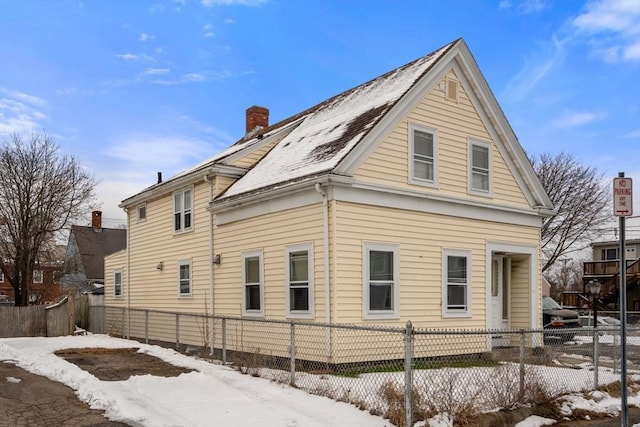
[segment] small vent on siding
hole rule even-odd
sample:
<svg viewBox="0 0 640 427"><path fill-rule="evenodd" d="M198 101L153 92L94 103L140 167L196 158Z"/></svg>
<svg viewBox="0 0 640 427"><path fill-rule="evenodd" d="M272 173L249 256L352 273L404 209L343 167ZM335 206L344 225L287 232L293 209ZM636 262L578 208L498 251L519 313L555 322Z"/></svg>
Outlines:
<svg viewBox="0 0 640 427"><path fill-rule="evenodd" d="M446 96L447 100L453 101L456 102L458 101L458 84L457 80L447 79L446 83Z"/></svg>

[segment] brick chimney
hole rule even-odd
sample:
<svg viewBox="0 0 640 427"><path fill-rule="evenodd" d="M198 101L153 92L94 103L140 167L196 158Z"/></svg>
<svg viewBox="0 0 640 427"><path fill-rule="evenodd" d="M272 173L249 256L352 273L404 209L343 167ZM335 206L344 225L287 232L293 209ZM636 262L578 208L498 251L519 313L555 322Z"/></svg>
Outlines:
<svg viewBox="0 0 640 427"><path fill-rule="evenodd" d="M248 134L254 131L258 128L268 128L269 111L267 108L253 105L246 110L246 133Z"/></svg>
<svg viewBox="0 0 640 427"><path fill-rule="evenodd" d="M92 214L92 226L93 230L97 232L102 230L102 212L100 211L93 211Z"/></svg>

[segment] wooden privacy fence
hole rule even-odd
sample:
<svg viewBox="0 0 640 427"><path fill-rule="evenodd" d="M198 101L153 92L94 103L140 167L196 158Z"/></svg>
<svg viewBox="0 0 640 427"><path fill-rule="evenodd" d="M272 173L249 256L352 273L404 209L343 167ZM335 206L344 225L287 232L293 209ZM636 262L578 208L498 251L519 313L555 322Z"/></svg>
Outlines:
<svg viewBox="0 0 640 427"><path fill-rule="evenodd" d="M74 334L77 325L86 329L88 325L88 298L84 297L77 298L70 294L59 302L50 306L43 305L20 307L0 307L0 338L44 336L54 337Z"/></svg>

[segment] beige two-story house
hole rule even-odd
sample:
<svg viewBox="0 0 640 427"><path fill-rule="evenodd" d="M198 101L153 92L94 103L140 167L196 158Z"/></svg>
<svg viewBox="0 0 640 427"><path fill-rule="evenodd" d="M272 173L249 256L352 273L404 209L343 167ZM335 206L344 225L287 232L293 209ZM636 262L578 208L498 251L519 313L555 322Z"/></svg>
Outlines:
<svg viewBox="0 0 640 427"><path fill-rule="evenodd" d="M409 319L418 327L497 329L541 327L540 231L543 217L552 214L552 205L465 42L461 38L429 54L275 124L268 124L268 109L259 106L247 109L247 134L228 149L166 181L159 182L121 202L128 214L128 248L106 259L106 304L112 306L271 319L300 319L306 321L368 325L403 326Z"/></svg>

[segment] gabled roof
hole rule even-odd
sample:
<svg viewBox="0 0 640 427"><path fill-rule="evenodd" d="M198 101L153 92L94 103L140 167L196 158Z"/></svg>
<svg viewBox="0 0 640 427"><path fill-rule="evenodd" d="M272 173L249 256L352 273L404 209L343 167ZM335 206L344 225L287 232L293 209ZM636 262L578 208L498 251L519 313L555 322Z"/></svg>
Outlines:
<svg viewBox="0 0 640 427"><path fill-rule="evenodd" d="M126 229L117 229L103 228L98 231L89 226L81 226L73 225L70 232L73 234L87 280L100 280L104 279L104 257L115 252L126 248Z"/></svg>
<svg viewBox="0 0 640 427"><path fill-rule="evenodd" d="M226 161L253 149L268 140L277 142L272 149L247 171L238 169L237 180L213 201L213 205L234 204L236 199L249 198L256 194L327 175L351 176L355 169L381 140L381 136L398 122L429 88L437 82L451 67L455 67L468 92L481 111L481 115L520 187L533 208L544 214L550 214L553 206L467 46L461 38L420 58L321 103L240 140L223 152L179 174L167 181L150 187L138 194L123 201L121 206L127 206L168 191L191 180L199 179L213 168L224 165Z"/></svg>
<svg viewBox="0 0 640 427"><path fill-rule="evenodd" d="M408 91L456 42L453 42L425 56L359 86L334 97L293 117L301 117L299 125L279 143L244 176L230 186L220 199L229 197L333 170L340 162Z"/></svg>

